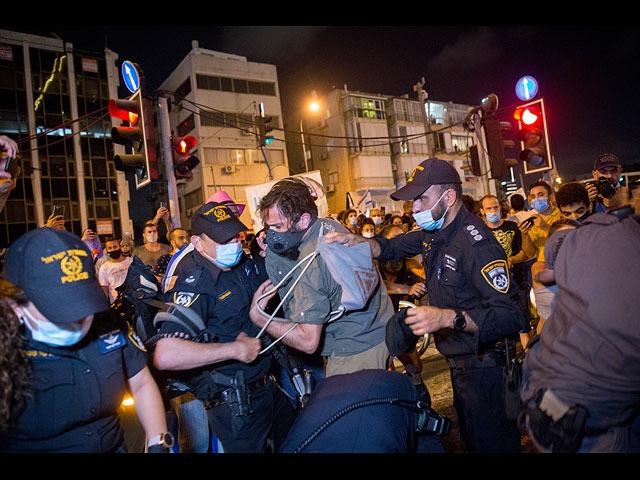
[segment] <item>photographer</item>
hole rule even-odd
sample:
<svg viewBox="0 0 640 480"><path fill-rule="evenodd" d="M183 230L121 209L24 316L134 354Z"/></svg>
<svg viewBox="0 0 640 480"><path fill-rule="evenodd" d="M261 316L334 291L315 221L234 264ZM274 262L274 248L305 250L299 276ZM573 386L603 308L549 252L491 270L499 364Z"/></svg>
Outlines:
<svg viewBox="0 0 640 480"><path fill-rule="evenodd" d="M595 180L585 184L589 195L589 199L591 206L591 213L606 213L607 209L611 207L611 200L620 186L619 180L622 172L622 168L618 157L612 154L602 154L596 158L592 174Z"/></svg>

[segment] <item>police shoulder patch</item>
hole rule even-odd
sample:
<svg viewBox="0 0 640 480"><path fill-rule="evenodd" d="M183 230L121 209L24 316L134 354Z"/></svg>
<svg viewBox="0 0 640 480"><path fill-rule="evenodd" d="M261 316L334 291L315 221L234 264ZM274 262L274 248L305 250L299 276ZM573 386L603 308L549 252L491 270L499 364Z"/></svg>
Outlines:
<svg viewBox="0 0 640 480"><path fill-rule="evenodd" d="M490 262L482 268L481 272L485 280L494 289L501 293L505 293L509 290L510 282L508 267L506 260L495 260Z"/></svg>
<svg viewBox="0 0 640 480"><path fill-rule="evenodd" d="M472 245L473 245L487 238L483 231L472 224L468 224L463 227L464 232L466 233Z"/></svg>
<svg viewBox="0 0 640 480"><path fill-rule="evenodd" d="M189 307L197 300L200 295L193 292L175 292L173 295L173 303L180 306Z"/></svg>
<svg viewBox="0 0 640 480"><path fill-rule="evenodd" d="M128 324L128 337L132 344L135 346L139 349L145 352L147 351L145 346L143 342L135 331L130 324L129 326Z"/></svg>

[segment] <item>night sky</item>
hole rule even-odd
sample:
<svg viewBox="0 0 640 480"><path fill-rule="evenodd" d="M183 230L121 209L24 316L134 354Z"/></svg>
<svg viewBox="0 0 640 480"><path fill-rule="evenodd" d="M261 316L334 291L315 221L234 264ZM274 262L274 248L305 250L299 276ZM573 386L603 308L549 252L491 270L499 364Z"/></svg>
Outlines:
<svg viewBox="0 0 640 480"><path fill-rule="evenodd" d="M640 135L635 109L640 107L640 95L638 87L640 50L640 27L627 25L474 26L305 26L176 26L172 25L116 26L95 25L5 26L0 28L44 34L54 33L80 50L102 51L105 45L120 55L119 61L129 59L143 66L149 89L155 89L190 50L192 40L199 40L200 47L244 56L250 61L271 63L277 66L284 115L295 119L304 99L313 89L320 95L345 85L350 90L417 98L412 86L424 76L430 100L479 105L482 98L492 92L500 98L498 116L508 119L519 102L515 94L515 82L525 74L537 78L545 103L552 151L561 177L571 181L576 175L590 172L596 155L606 152L617 154L625 165L640 162L635 143Z"/></svg>

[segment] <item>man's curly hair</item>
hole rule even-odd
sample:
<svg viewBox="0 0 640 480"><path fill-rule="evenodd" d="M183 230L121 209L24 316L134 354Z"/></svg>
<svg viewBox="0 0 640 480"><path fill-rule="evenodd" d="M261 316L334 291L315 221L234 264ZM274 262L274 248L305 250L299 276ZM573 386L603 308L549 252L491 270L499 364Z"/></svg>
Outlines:
<svg viewBox="0 0 640 480"><path fill-rule="evenodd" d="M21 323L9 303L9 299L20 305L25 305L28 301L21 289L0 278L0 317L1 321L0 332L0 432L8 432L23 410L29 397L32 386L32 373L30 364L23 349L25 340L21 332Z"/></svg>
<svg viewBox="0 0 640 480"><path fill-rule="evenodd" d="M289 220L291 225L296 224L304 213L317 214L318 210L315 201L308 188L304 183L286 179L277 182L265 196L261 200L258 207L262 221L266 223L268 212L273 206L277 206L283 216Z"/></svg>

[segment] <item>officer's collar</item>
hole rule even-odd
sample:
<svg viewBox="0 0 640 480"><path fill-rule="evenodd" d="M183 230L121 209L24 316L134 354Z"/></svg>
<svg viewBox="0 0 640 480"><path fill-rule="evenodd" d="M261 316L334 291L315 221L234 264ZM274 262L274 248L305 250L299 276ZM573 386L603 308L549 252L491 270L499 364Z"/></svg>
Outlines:
<svg viewBox="0 0 640 480"><path fill-rule="evenodd" d="M436 239L442 241L447 241L451 239L459 229L458 227L464 222L466 218L472 214L462 204L461 207L452 221L452 222L443 229L439 230L436 234ZM480 218L479 221L483 221Z"/></svg>

